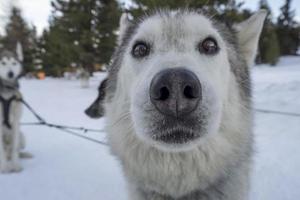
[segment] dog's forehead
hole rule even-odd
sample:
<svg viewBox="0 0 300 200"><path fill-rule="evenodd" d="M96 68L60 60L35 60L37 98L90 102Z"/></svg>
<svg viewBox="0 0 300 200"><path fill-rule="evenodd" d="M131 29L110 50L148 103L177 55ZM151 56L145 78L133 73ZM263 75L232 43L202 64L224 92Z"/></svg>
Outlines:
<svg viewBox="0 0 300 200"><path fill-rule="evenodd" d="M4 52L0 52L0 60L3 61L9 62L18 61L18 59L17 59L15 54L9 51L2 51Z"/></svg>
<svg viewBox="0 0 300 200"><path fill-rule="evenodd" d="M7 63L8 64L15 63L19 63L18 60L17 60L13 57L2 57L1 59L0 57L0 61L3 62Z"/></svg>
<svg viewBox="0 0 300 200"><path fill-rule="evenodd" d="M6 62L10 61L11 58L9 57L3 56L5 57L0 57L0 61L2 61Z"/></svg>
<svg viewBox="0 0 300 200"><path fill-rule="evenodd" d="M167 13L159 13L152 16L144 19L137 28L136 37L141 39L148 38L155 40L157 40L163 37L165 41L169 40L173 38L188 38L194 36L201 38L210 35L216 35L218 31L214 27L212 21L207 17L201 14L194 12L169 12Z"/></svg>

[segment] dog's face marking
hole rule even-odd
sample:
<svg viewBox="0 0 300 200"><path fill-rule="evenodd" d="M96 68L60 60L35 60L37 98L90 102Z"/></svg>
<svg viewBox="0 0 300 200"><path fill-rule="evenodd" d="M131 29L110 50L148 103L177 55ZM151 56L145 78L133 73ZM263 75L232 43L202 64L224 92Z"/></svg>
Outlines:
<svg viewBox="0 0 300 200"><path fill-rule="evenodd" d="M3 80L10 82L15 82L19 77L22 71L22 66L19 60L12 52L10 52L6 51L2 53L0 57L0 78Z"/></svg>
<svg viewBox="0 0 300 200"><path fill-rule="evenodd" d="M235 81L247 82L249 80L239 80L235 77L235 73L248 73L247 69L242 67L252 62L250 58L255 54L256 48L240 49L244 55L238 68L232 65L232 60L239 56L236 52L231 52L233 44L226 37L226 33L221 33L220 29L208 18L196 12L169 12L156 14L146 18L136 25L132 31L129 27L127 32L121 27L124 32L120 37L125 45L120 42L121 56L121 61L110 70L111 77L117 71L117 82L112 101L123 101L128 102L128 108L123 108L123 113L129 113L132 122L135 135L142 141L163 151L182 151L189 150L197 146L208 137L219 133L224 107L230 100L229 86L234 87L239 84L229 84ZM249 37L237 37L248 47L247 42L257 43L259 32ZM256 28L261 28L263 19L258 22L253 22L246 26L252 25ZM114 88L113 83L108 87ZM247 90L247 84L243 86ZM245 29L240 28L241 32Z"/></svg>

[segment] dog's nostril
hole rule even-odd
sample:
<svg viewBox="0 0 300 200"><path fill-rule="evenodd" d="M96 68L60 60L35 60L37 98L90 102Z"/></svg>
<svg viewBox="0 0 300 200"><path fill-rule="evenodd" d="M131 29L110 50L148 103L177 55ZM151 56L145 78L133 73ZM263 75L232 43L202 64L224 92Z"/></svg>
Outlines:
<svg viewBox="0 0 300 200"><path fill-rule="evenodd" d="M188 99L193 99L198 97L198 95L197 95L195 90L194 90L192 86L188 85L186 86L185 86L183 91L184 97L186 97Z"/></svg>
<svg viewBox="0 0 300 200"><path fill-rule="evenodd" d="M162 87L160 90L160 95L158 99L159 100L163 101L168 99L170 95L169 89L166 87Z"/></svg>

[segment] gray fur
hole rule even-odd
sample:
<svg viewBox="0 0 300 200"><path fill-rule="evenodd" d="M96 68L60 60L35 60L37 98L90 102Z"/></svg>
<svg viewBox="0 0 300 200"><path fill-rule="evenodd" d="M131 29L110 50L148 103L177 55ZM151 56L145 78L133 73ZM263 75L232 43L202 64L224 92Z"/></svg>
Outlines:
<svg viewBox="0 0 300 200"><path fill-rule="evenodd" d="M22 105L20 100L22 97L18 87L18 79L22 70L21 62L22 58L20 45L17 53L10 52L5 50L0 53L0 95L3 101L1 101L0 106L0 173L20 172L22 168L20 161L20 157L29 157L29 154L20 154L20 152L25 146L25 140L24 136L20 130L20 122L22 110ZM3 113L6 113L3 105L5 105L5 101L10 100L8 99L13 99L9 105L8 116ZM9 73L13 73L13 76L9 76ZM7 120L9 127L4 119L9 119Z"/></svg>
<svg viewBox="0 0 300 200"><path fill-rule="evenodd" d="M181 20L188 15L202 15L191 11L178 11L174 16L169 10L148 16L137 21L129 23L121 38L120 44L114 55L110 66L106 91L105 109L108 117L107 131L112 153L118 157L122 165L128 184L130 200L246 200L249 187L249 177L253 147L251 96L251 84L249 75L249 56L240 52L244 47L240 46L237 37L238 31L229 29L217 22L211 22L222 38L227 48L227 60L229 64L228 96L225 97L226 101L222 103L221 120L218 125L217 133L208 133L203 135L202 141L192 148L185 151L165 151L137 137L136 123L132 111L132 93L127 93L120 81L128 76L122 69L125 65L125 57L132 39L138 31L142 22L152 17L156 17L164 23L162 34L167 34L162 36L166 44L165 49L175 49L179 54L187 51L183 38L187 31L180 28L182 24ZM144 122L156 126L165 121L160 119L146 102L141 109L151 109L146 111ZM196 127L196 120L191 125ZM207 122L199 125L205 126ZM163 49L155 50L163 52Z"/></svg>

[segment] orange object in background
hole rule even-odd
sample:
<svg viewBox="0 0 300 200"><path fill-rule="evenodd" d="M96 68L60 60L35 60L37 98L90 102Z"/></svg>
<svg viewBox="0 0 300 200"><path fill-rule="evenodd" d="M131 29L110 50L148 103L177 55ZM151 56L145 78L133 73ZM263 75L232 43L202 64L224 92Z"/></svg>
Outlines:
<svg viewBox="0 0 300 200"><path fill-rule="evenodd" d="M37 74L37 78L40 80L44 80L46 76L45 72L38 72Z"/></svg>

